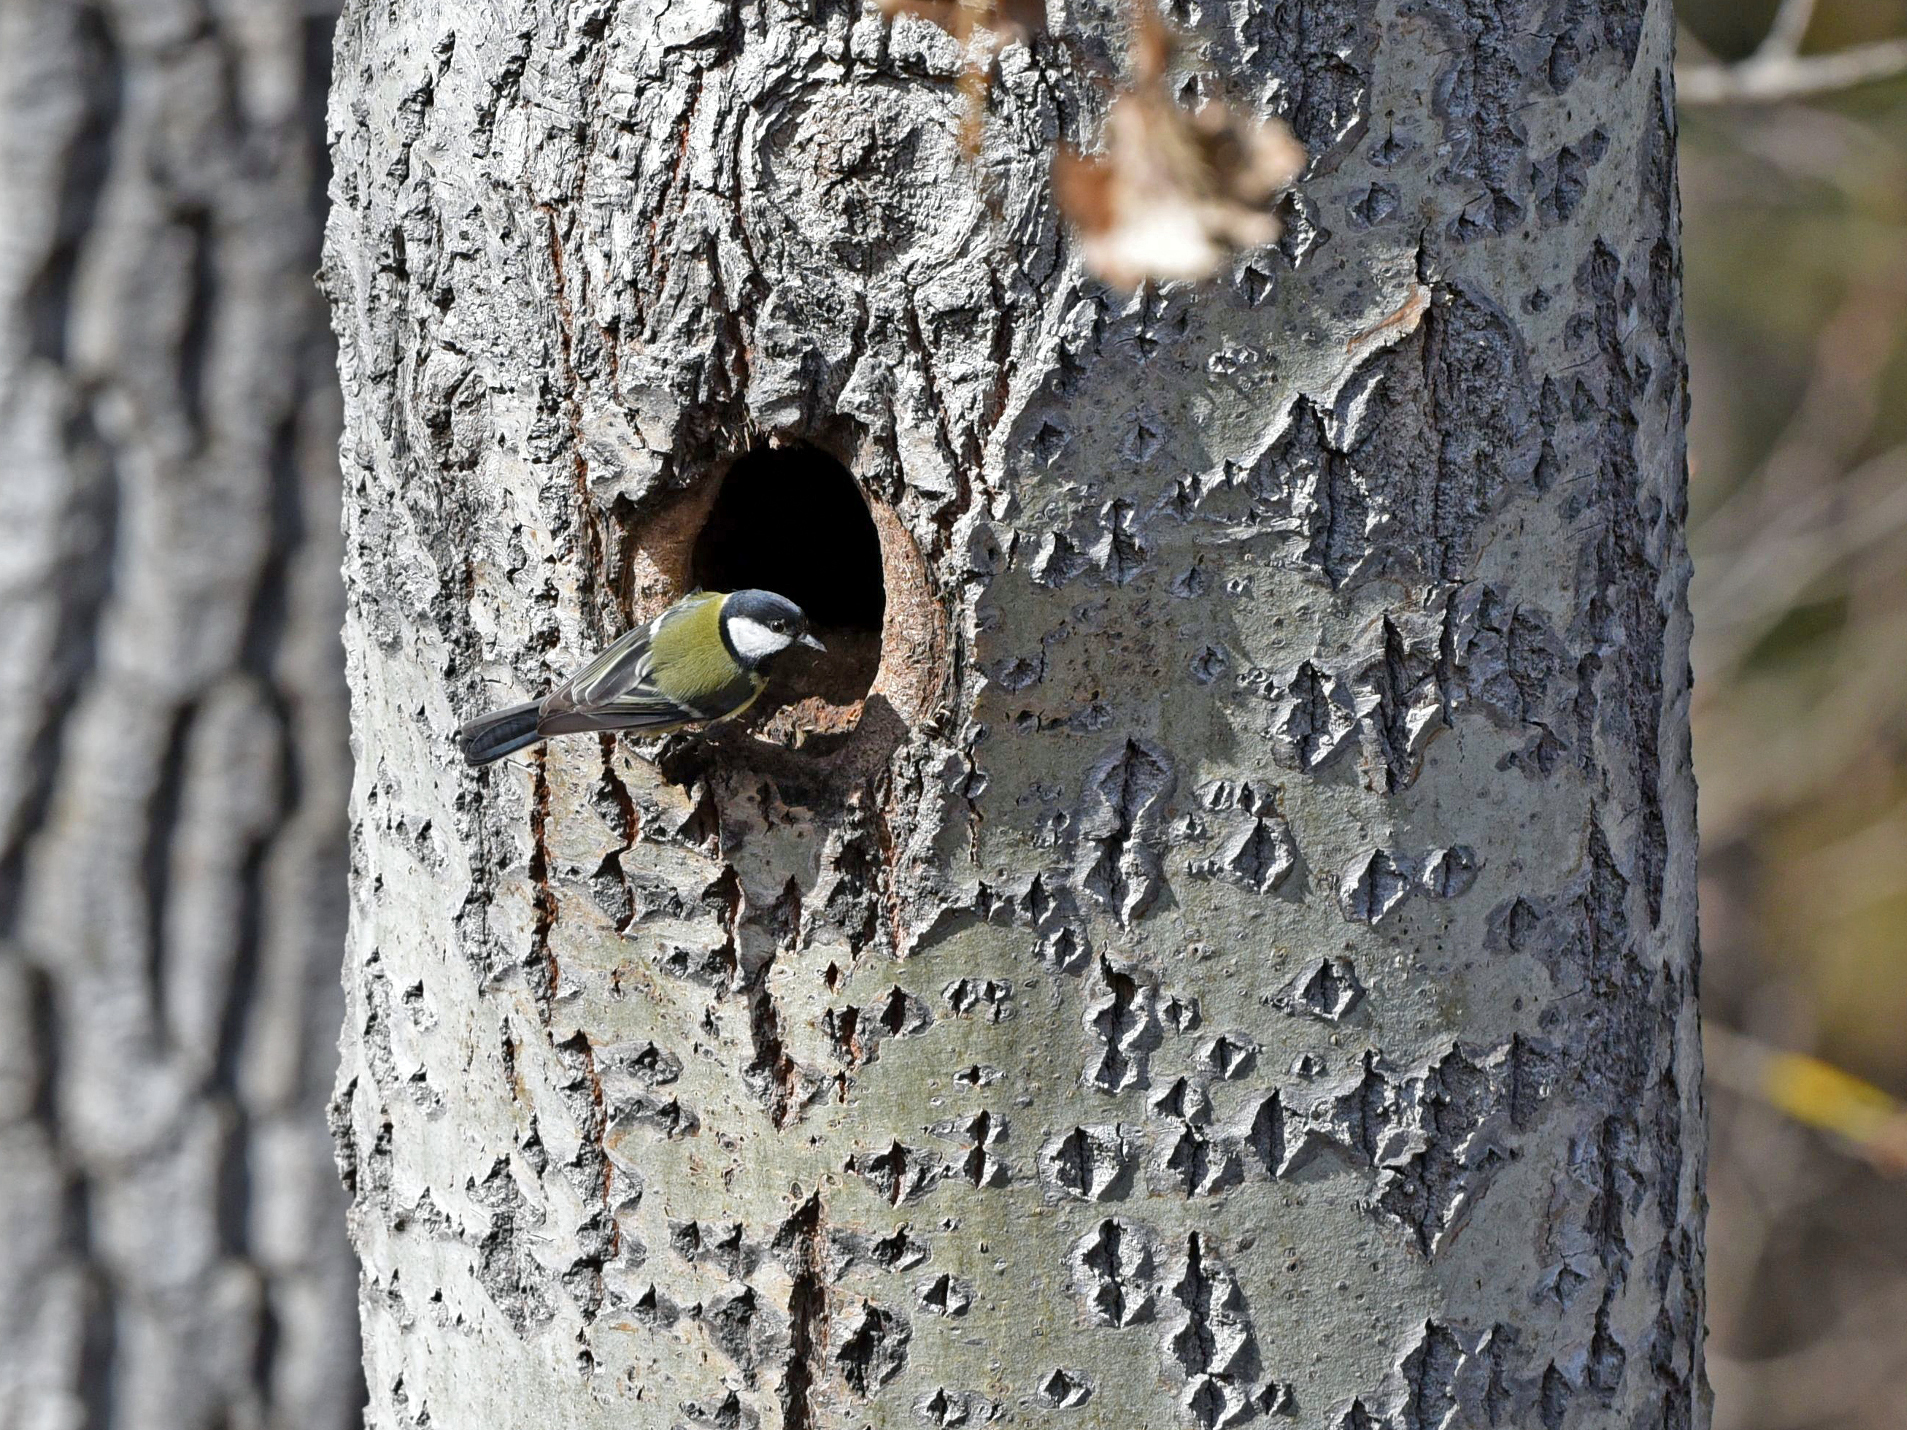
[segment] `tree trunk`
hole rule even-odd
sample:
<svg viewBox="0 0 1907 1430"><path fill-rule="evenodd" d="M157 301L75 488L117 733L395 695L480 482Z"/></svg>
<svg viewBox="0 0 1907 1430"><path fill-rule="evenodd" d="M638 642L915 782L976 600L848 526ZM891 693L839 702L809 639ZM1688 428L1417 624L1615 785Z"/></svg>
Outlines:
<svg viewBox="0 0 1907 1430"><path fill-rule="evenodd" d="M1287 114L1313 155L1280 246L1241 258L1226 283L1120 297L1080 273L1046 193L1054 142L1090 138L1105 104L1087 60L1117 53L1116 16L1068 7L1067 34L1004 47L979 160L964 157L959 52L939 29L838 3L365 1L340 22L328 263L346 394L347 653L359 754L345 1068L333 1115L362 1262L370 1423L380 1427L1069 1425L1216 1428L1286 1414L1305 1427L1701 1427L1701 1146L1683 516L1683 388L1668 5L1628 0L1259 0L1173 7L1211 67L1185 87ZM534 695L691 585L748 581L806 603L838 652L745 730L647 741L572 737L478 773L458 764L453 733L477 711Z"/></svg>
<svg viewBox="0 0 1907 1430"><path fill-rule="evenodd" d="M352 1262L321 1114L334 1072L335 976L345 929L347 751L336 566L338 407L322 300L310 283L320 239L321 115L331 22L285 0L237 5L10 0L0 14L0 587L0 1207L0 1426L132 1430L346 1426L359 1416Z"/></svg>

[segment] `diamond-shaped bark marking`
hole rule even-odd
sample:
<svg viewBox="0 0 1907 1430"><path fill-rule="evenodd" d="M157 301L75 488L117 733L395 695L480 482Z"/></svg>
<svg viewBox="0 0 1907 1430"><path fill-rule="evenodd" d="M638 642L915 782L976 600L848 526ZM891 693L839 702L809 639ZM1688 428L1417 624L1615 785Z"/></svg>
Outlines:
<svg viewBox="0 0 1907 1430"><path fill-rule="evenodd" d="M1335 1023L1347 1016L1361 1000L1365 991L1350 959L1342 957L1323 958L1301 973L1275 1001L1278 1006L1288 1011Z"/></svg>
<svg viewBox="0 0 1907 1430"><path fill-rule="evenodd" d="M1460 845L1430 850L1425 857L1418 878L1420 888L1430 897L1440 899L1456 898L1467 892L1474 883L1481 865L1480 859L1471 847Z"/></svg>
<svg viewBox="0 0 1907 1430"><path fill-rule="evenodd" d="M1122 965L1102 956L1099 962L1100 995L1085 1010L1086 1029L1101 1046L1084 1073L1087 1083L1109 1093L1146 1084L1148 1057L1163 1041L1156 1010L1156 990L1137 968Z"/></svg>
<svg viewBox="0 0 1907 1430"><path fill-rule="evenodd" d="M1148 1109L1153 1115L1170 1118L1192 1125L1204 1125L1210 1121L1212 1111L1210 1097L1204 1087L1182 1075L1152 1095L1148 1103Z"/></svg>
<svg viewBox="0 0 1907 1430"><path fill-rule="evenodd" d="M1162 888L1159 846L1170 798L1177 782L1171 757L1161 748L1131 736L1086 773L1077 824L1077 883L1127 926L1150 906Z"/></svg>
<svg viewBox="0 0 1907 1430"><path fill-rule="evenodd" d="M944 1174L962 1179L975 1187L993 1187L1006 1185L1010 1178L1009 1168L989 1150L1006 1141L1008 1121L984 1109L974 1113L934 1124L930 1130L938 1137L965 1144L964 1149L947 1163Z"/></svg>
<svg viewBox="0 0 1907 1430"><path fill-rule="evenodd" d="M1212 1430L1238 1423L1251 1414L1259 1369L1258 1354L1243 1293L1229 1269L1216 1257L1203 1233L1193 1232L1187 1237L1182 1265L1169 1293L1182 1314L1163 1340L1169 1362L1185 1377L1182 1402L1202 1430Z"/></svg>
<svg viewBox="0 0 1907 1430"><path fill-rule="evenodd" d="M1345 919L1374 925L1401 905L1415 887L1413 871L1388 849L1373 849L1354 861L1341 877L1339 891L1340 905Z"/></svg>
<svg viewBox="0 0 1907 1430"><path fill-rule="evenodd" d="M873 1011L877 1022L887 1036L900 1037L912 1036L924 1031L933 1023L932 1013L922 1000L896 985L875 1004Z"/></svg>
<svg viewBox="0 0 1907 1430"><path fill-rule="evenodd" d="M944 1169L933 1153L905 1145L895 1141L885 1150L869 1153L856 1153L848 1160L846 1170L864 1178L889 1204L897 1205L922 1195L934 1185L944 1173Z"/></svg>
<svg viewBox="0 0 1907 1430"><path fill-rule="evenodd" d="M1092 1382L1083 1372L1062 1368L1055 1368L1040 1379L1038 1386L1038 1397L1051 1407L1063 1409L1077 1408L1087 1403L1093 1392Z"/></svg>
<svg viewBox="0 0 1907 1430"><path fill-rule="evenodd" d="M1218 1034L1200 1050L1200 1059L1209 1070L1219 1078L1230 1080L1245 1076L1255 1065L1259 1046L1248 1034L1234 1031Z"/></svg>
<svg viewBox="0 0 1907 1430"><path fill-rule="evenodd" d="M1277 1177L1285 1171L1287 1155L1285 1126L1286 1117L1280 1092L1275 1092L1258 1103L1244 1133L1243 1144L1246 1155L1266 1176Z"/></svg>
<svg viewBox="0 0 1907 1430"><path fill-rule="evenodd" d="M1012 1015L1013 986L1010 980L963 978L946 984L943 996L951 1010L957 1015L975 1014L990 1022L1000 1022Z"/></svg>
<svg viewBox="0 0 1907 1430"><path fill-rule="evenodd" d="M1308 771L1330 762L1352 744L1358 725L1354 692L1343 678L1308 661L1301 663L1281 688L1266 690L1274 702L1271 742L1275 759L1286 766Z"/></svg>
<svg viewBox="0 0 1907 1430"><path fill-rule="evenodd" d="M1165 1144L1159 1164L1156 1183L1186 1196L1210 1195L1242 1181L1236 1153L1225 1141L1211 1137L1199 1128L1187 1125L1180 1128Z"/></svg>
<svg viewBox="0 0 1907 1430"><path fill-rule="evenodd" d="M903 1318L868 1301L863 1301L836 1320L832 1339L837 1348L832 1358L850 1389L861 1398L869 1397L879 1386L896 1377L904 1366L911 1328Z"/></svg>
<svg viewBox="0 0 1907 1430"><path fill-rule="evenodd" d="M973 1289L969 1283L947 1272L920 1284L915 1290L921 1308L933 1314L953 1318L963 1316L972 1305Z"/></svg>
<svg viewBox="0 0 1907 1430"><path fill-rule="evenodd" d="M1120 1218L1107 1218L1074 1245L1072 1259L1074 1289L1094 1322L1108 1326L1126 1326L1153 1319L1156 1301L1156 1250L1149 1234L1140 1226Z"/></svg>
<svg viewBox="0 0 1907 1430"><path fill-rule="evenodd" d="M1120 1199L1129 1192L1134 1169L1134 1151L1122 1128L1116 1125L1080 1126L1048 1143L1040 1152L1039 1165L1044 1182L1078 1199L1095 1202Z"/></svg>

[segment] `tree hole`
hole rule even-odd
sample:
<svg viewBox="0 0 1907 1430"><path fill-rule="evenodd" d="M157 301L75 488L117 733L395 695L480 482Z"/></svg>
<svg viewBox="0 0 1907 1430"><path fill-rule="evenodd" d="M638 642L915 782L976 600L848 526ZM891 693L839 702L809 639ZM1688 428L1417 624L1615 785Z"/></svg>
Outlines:
<svg viewBox="0 0 1907 1430"><path fill-rule="evenodd" d="M801 745L814 735L844 734L855 726L879 668L886 601L881 542L873 517L853 477L843 465L818 448L797 446L758 450L739 459L726 473L692 550L690 574L695 586L718 591L758 588L776 592L801 606L826 653L795 648L774 661L770 682L759 703L760 733L783 744Z"/></svg>

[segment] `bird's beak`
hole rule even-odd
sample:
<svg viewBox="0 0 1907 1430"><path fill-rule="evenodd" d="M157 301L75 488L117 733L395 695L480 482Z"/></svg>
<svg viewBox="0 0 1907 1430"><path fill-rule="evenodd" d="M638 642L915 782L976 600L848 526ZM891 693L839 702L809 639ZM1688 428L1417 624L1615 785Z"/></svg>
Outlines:
<svg viewBox="0 0 1907 1430"><path fill-rule="evenodd" d="M826 647L820 640L810 633L805 632L796 639L798 643L820 652L825 652Z"/></svg>

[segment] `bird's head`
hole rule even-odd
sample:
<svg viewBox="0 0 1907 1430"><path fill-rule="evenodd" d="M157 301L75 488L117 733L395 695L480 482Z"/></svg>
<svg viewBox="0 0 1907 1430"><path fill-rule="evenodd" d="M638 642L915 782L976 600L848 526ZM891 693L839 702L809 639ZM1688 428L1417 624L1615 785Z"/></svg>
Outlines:
<svg viewBox="0 0 1907 1430"><path fill-rule="evenodd" d="M750 589L732 593L725 598L720 615L724 639L744 667L755 669L793 644L801 644L816 650L825 649L820 641L808 632L806 617L800 607L780 595L762 590Z"/></svg>

